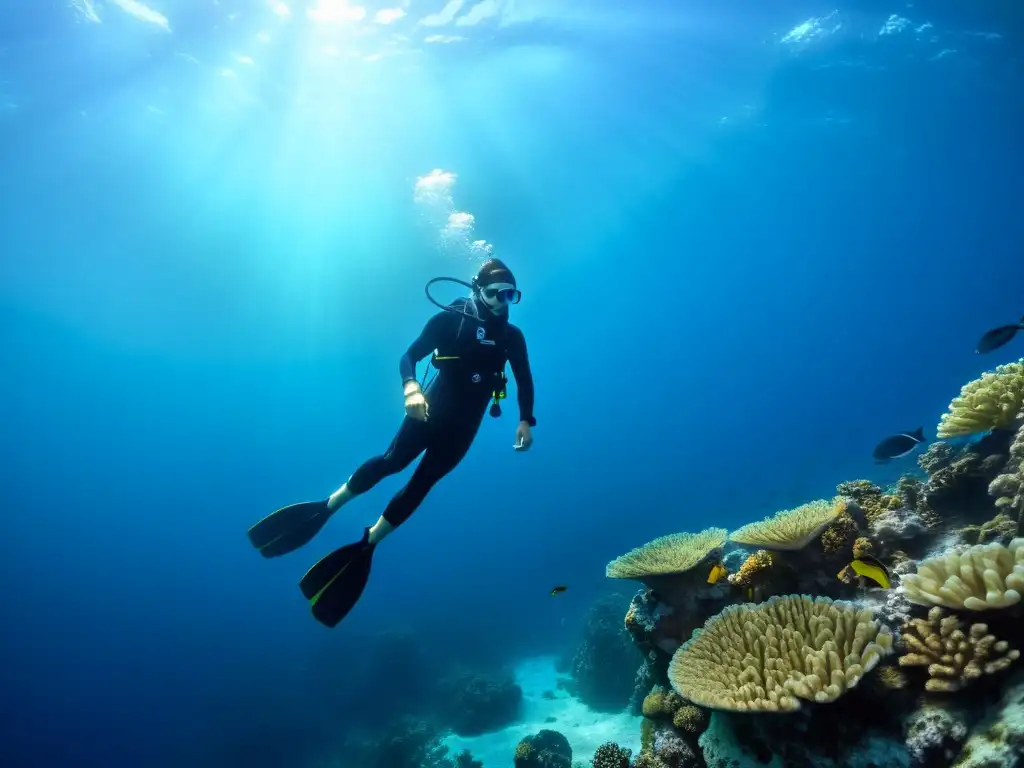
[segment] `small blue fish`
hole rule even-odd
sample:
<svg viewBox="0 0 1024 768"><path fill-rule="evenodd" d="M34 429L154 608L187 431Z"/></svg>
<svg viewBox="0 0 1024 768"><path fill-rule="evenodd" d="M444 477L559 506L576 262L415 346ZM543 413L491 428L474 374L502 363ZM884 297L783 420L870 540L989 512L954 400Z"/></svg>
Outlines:
<svg viewBox="0 0 1024 768"><path fill-rule="evenodd" d="M876 446L873 452L873 456L877 463L884 463L890 460L903 457L910 453L921 443L925 441L923 426L913 431L900 433L887 437Z"/></svg>

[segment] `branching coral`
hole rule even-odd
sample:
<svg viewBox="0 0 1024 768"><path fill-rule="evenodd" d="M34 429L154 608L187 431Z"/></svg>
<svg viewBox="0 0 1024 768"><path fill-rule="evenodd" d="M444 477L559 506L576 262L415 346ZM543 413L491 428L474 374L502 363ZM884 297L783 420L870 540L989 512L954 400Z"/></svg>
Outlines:
<svg viewBox="0 0 1024 768"><path fill-rule="evenodd" d="M737 572L728 576L728 582L739 587L755 587L764 584L768 579L774 560L773 554L767 550L758 550L747 558Z"/></svg>
<svg viewBox="0 0 1024 768"><path fill-rule="evenodd" d="M632 752L630 749L622 748L613 742L608 742L598 747L593 758L592 763L593 768L629 768Z"/></svg>
<svg viewBox="0 0 1024 768"><path fill-rule="evenodd" d="M686 572L703 561L723 546L728 533L724 528L709 528L699 533L678 533L660 537L617 558L606 565L606 577L613 578L642 580L646 577Z"/></svg>
<svg viewBox="0 0 1024 768"><path fill-rule="evenodd" d="M872 678L874 687L880 691L890 692L904 689L908 681L905 673L893 666L886 666L879 669L877 674Z"/></svg>
<svg viewBox="0 0 1024 768"><path fill-rule="evenodd" d="M698 736L706 729L709 717L706 711L692 704L684 703L674 712L672 720L673 724L679 730L692 736Z"/></svg>
<svg viewBox="0 0 1024 768"><path fill-rule="evenodd" d="M847 508L843 499L836 499L832 501L816 500L802 505L794 509L781 511L766 519L748 524L730 534L729 538L734 542L774 550L800 550L820 535Z"/></svg>
<svg viewBox="0 0 1024 768"><path fill-rule="evenodd" d="M731 605L713 618L673 655L668 672L673 688L690 701L709 708L740 711L791 711L800 708L800 699L830 703L854 685L886 655L892 652L892 637L888 628L874 620L871 611L856 608L853 604L802 595L773 597L758 605Z"/></svg>
<svg viewBox="0 0 1024 768"><path fill-rule="evenodd" d="M1002 608L1019 603L1024 585L1024 539L1018 537L1007 546L997 543L972 546L964 551L950 550L939 556L925 560L919 564L917 573L903 576L901 588L912 603L925 606L938 605L956 609L961 608L975 611Z"/></svg>
<svg viewBox="0 0 1024 768"><path fill-rule="evenodd" d="M855 540L858 530L857 524L847 509L847 502L840 498L835 503L842 509L834 520L821 535L820 539L822 548L826 555L832 555L847 550Z"/></svg>
<svg viewBox="0 0 1024 768"><path fill-rule="evenodd" d="M991 674L1007 669L1019 656L1019 650L1011 650L1005 641L999 641L988 632L988 625L981 623L972 624L965 635L962 621L954 616L944 616L943 609L936 605L929 612L927 619L913 619L903 627L903 638L909 651L898 659L901 666L927 666L929 678L924 688L932 692L955 692L985 674Z"/></svg>
<svg viewBox="0 0 1024 768"><path fill-rule="evenodd" d="M937 429L937 437L944 438L971 434L1006 427L1024 413L1024 358L1016 362L999 366L993 371L986 372L979 378L963 386L959 395L951 402L948 413L943 415Z"/></svg>
<svg viewBox="0 0 1024 768"><path fill-rule="evenodd" d="M871 555L874 549L874 546L870 539L863 537L855 539L852 549L852 554L854 558L860 558Z"/></svg>

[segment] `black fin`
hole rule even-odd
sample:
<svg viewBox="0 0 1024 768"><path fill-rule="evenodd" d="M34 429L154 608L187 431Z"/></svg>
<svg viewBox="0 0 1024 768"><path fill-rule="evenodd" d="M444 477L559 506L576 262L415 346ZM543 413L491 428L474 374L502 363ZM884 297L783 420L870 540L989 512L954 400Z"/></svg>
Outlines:
<svg viewBox="0 0 1024 768"><path fill-rule="evenodd" d="M923 426L919 426L910 436L919 442L924 442L926 438L925 438Z"/></svg>
<svg viewBox="0 0 1024 768"><path fill-rule="evenodd" d="M248 534L251 543L265 558L276 557L296 550L311 541L322 528L333 513L328 507L327 500L312 502L303 502L284 507L272 513L258 522L249 529Z"/></svg>
<svg viewBox="0 0 1024 768"><path fill-rule="evenodd" d="M360 541L336 550L320 560L307 572L300 582L300 590L310 603L314 618L327 627L334 627L349 613L361 597L369 578L375 545L367 544L366 532Z"/></svg>

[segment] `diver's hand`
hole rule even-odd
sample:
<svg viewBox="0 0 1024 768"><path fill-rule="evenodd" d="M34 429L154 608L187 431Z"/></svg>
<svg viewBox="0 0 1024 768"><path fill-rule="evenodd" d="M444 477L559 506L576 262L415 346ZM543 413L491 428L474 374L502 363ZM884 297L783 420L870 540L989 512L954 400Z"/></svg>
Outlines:
<svg viewBox="0 0 1024 768"><path fill-rule="evenodd" d="M517 451L525 451L529 450L533 442L531 428L528 422L521 421L517 427L514 448Z"/></svg>
<svg viewBox="0 0 1024 768"><path fill-rule="evenodd" d="M411 382L405 386L405 409L406 413L409 417L419 421L426 421L428 417L428 407L427 402L419 386L416 382Z"/></svg>

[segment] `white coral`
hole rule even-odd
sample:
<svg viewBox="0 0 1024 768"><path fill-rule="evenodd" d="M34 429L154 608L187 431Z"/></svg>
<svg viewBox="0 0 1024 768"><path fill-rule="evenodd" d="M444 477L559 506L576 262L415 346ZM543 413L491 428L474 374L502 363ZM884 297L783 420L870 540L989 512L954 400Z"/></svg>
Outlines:
<svg viewBox="0 0 1024 768"><path fill-rule="evenodd" d="M1024 589L1024 538L1016 538L1007 546L997 543L972 546L964 551L950 550L939 556L925 560L919 565L917 573L904 576L901 581L901 588L912 603L925 606L938 605L953 609L982 610L1003 608L1019 603Z"/></svg>

